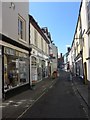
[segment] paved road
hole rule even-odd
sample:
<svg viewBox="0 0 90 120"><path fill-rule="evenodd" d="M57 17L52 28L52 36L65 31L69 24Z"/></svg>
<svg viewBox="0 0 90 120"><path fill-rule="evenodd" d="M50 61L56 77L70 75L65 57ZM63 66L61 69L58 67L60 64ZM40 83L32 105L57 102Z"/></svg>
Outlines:
<svg viewBox="0 0 90 120"><path fill-rule="evenodd" d="M85 113L83 107L80 102L80 100L78 98L75 94L74 90L72 88L71 82L69 80L69 75L66 73L62 71L59 78L55 84L55 85L50 87L50 88L37 102L22 115L21 118L86 118L86 114Z"/></svg>

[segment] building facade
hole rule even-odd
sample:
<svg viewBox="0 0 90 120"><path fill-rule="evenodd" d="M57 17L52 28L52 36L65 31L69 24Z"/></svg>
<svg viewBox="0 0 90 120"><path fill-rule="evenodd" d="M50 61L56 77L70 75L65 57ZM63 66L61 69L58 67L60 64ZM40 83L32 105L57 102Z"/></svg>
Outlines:
<svg viewBox="0 0 90 120"><path fill-rule="evenodd" d="M42 30L47 38L49 42L48 47L49 50L48 55L49 55L48 62L48 77L51 77L52 75L52 70L51 72L52 68L52 42L54 41L51 40L51 36L50 32L49 32L47 27L43 27Z"/></svg>
<svg viewBox="0 0 90 120"><path fill-rule="evenodd" d="M2 45L0 45L0 92L1 90L0 95L0 102L2 99ZM0 0L0 33L2 33L2 2ZM0 42L2 40L2 36L0 36ZM1 112L0 111L0 113L1 113Z"/></svg>
<svg viewBox="0 0 90 120"><path fill-rule="evenodd" d="M48 44L49 46L49 41L44 33L33 17L31 15L29 16L30 26L30 45L32 49L31 56L31 63L30 61L31 65L30 69L31 73L31 85L33 81L37 81L36 82L41 80L46 77L48 77L48 66L49 52L49 48Z"/></svg>
<svg viewBox="0 0 90 120"><path fill-rule="evenodd" d="M89 0L86 4L86 11L87 15L86 13L87 21L87 32L86 32L88 36L88 43L87 41L88 45L87 48L88 46L88 54L86 59L87 61L87 78L89 82L90 80L90 2Z"/></svg>
<svg viewBox="0 0 90 120"><path fill-rule="evenodd" d="M76 75L81 76L79 77L84 78L84 81L82 82L87 83L87 81L90 81L90 74L89 70L90 72L89 56L89 49L90 47L89 42L90 44L89 39L89 17L90 11L89 13L90 8L90 4L89 4L90 2L85 2L87 1L83 0L82 1L80 5L79 13L76 27L74 36L73 41L71 46L71 50L72 54L71 53L72 65L72 72Z"/></svg>
<svg viewBox="0 0 90 120"><path fill-rule="evenodd" d="M63 69L64 67L64 58L61 52L59 57L59 54L58 57L58 67L59 69Z"/></svg>
<svg viewBox="0 0 90 120"><path fill-rule="evenodd" d="M51 56L52 54L51 58L52 62L51 71L51 76L55 70L56 71L57 71L58 65L58 50L57 46L53 43L51 43L52 52Z"/></svg>
<svg viewBox="0 0 90 120"><path fill-rule="evenodd" d="M29 69L29 59L31 48L30 50L29 41L29 31L28 27L29 25L29 19L28 15L29 11L29 2L2 2L2 31L0 34L1 37L2 35L2 40L0 40L0 44L2 47L2 83L2 89L3 97L6 98L9 96L12 96L14 93L15 92L16 94L23 89L25 89L29 88L30 84Z"/></svg>

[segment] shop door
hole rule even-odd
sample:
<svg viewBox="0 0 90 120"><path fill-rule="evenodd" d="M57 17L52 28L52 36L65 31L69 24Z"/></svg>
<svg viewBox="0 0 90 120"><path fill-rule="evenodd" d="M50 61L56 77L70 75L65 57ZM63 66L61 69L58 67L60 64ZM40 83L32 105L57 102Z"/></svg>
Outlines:
<svg viewBox="0 0 90 120"><path fill-rule="evenodd" d="M87 64L88 63L84 62L84 81L85 79L84 83L87 84Z"/></svg>

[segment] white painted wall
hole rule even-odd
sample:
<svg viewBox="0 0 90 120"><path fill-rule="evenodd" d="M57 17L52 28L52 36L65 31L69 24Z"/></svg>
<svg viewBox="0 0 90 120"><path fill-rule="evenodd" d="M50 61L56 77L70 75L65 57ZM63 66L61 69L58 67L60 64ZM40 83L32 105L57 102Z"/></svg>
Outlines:
<svg viewBox="0 0 90 120"><path fill-rule="evenodd" d="M2 2L0 0L0 33L2 33Z"/></svg>
<svg viewBox="0 0 90 120"><path fill-rule="evenodd" d="M89 57L89 52L90 44L89 39L90 41L90 36L89 38L87 34L86 34L83 35L84 39L84 43L83 54L84 58L83 61L87 63L87 78L90 82L90 60L87 60L85 59ZM85 28L85 34L86 32L88 28L87 23L88 25L87 20L87 13L86 4L86 0L83 0L83 2L81 12L82 28L82 32Z"/></svg>
<svg viewBox="0 0 90 120"><path fill-rule="evenodd" d="M55 72L57 69L57 61L58 57L57 59L58 50L56 46L54 45L52 44L54 43L51 44L52 48L52 53L54 58L55 56L55 59L52 59L52 74L54 70Z"/></svg>
<svg viewBox="0 0 90 120"><path fill-rule="evenodd" d="M28 14L29 12L29 3L27 2L14 2L15 6L15 9L11 8L10 9L11 3L12 2L2 2L2 22L3 20L2 25L2 33L11 38L15 40L20 42L18 39L18 14L19 14L23 17L26 22L26 40L27 44L26 42L27 46L29 42L28 36L29 20ZM21 43L25 45L25 43L22 43L21 41Z"/></svg>
<svg viewBox="0 0 90 120"><path fill-rule="evenodd" d="M71 51L70 50L68 57L69 64L70 66L70 70L72 67L72 62L71 55Z"/></svg>
<svg viewBox="0 0 90 120"><path fill-rule="evenodd" d="M90 59L88 60L87 61L87 78L90 82ZM88 42L89 48L88 50L90 51L90 42ZM90 35L89 33L88 41L90 41ZM89 51L89 55L90 57L90 53Z"/></svg>

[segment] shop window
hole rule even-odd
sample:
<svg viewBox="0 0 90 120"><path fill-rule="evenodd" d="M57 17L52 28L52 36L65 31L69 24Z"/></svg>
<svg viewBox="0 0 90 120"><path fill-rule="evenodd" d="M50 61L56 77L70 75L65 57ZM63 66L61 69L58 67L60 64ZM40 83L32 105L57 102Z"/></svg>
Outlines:
<svg viewBox="0 0 90 120"><path fill-rule="evenodd" d="M34 57L32 57L32 61L31 62L32 66L36 66L37 64L37 59Z"/></svg>
<svg viewBox="0 0 90 120"><path fill-rule="evenodd" d="M4 65L5 63L4 68L4 75L5 89L6 89L16 86L18 82L18 69L16 67L16 60L17 58L12 57L14 56L8 55L4 55Z"/></svg>
<svg viewBox="0 0 90 120"><path fill-rule="evenodd" d="M10 51L11 50L8 50L10 48L4 50L4 86L5 90L10 89L13 87L21 85L27 82L29 82L29 64L28 55L25 56L25 53L22 53L23 57L18 56L21 54L17 51L16 50L14 55L10 55L10 52L8 52L8 54L7 55L7 50Z"/></svg>
<svg viewBox="0 0 90 120"><path fill-rule="evenodd" d="M26 82L27 80L27 74L28 71L27 67L28 69L27 63L28 61L22 58L20 58L19 63L19 67L20 79L20 83Z"/></svg>

